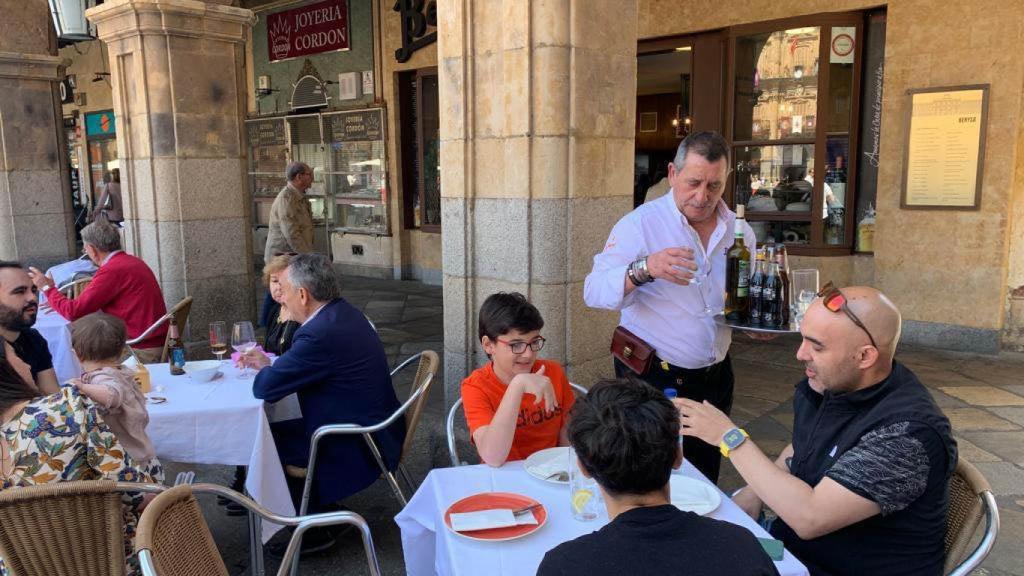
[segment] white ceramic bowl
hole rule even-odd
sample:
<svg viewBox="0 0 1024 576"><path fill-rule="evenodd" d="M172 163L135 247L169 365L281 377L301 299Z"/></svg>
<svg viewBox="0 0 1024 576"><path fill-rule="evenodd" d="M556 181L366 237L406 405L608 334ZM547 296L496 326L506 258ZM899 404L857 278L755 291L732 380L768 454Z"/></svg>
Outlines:
<svg viewBox="0 0 1024 576"><path fill-rule="evenodd" d="M216 360L203 360L199 361L185 362L184 371L193 379L200 382L209 382L215 378L221 365L220 361Z"/></svg>

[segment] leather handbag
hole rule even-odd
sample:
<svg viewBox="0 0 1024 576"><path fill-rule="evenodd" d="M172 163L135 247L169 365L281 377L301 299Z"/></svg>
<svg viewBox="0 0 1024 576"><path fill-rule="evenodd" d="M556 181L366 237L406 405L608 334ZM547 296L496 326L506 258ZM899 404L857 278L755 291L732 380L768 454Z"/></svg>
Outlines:
<svg viewBox="0 0 1024 576"><path fill-rule="evenodd" d="M610 350L613 356L619 360L637 375L642 375L647 372L655 356L653 347L624 327L618 326L613 333Z"/></svg>

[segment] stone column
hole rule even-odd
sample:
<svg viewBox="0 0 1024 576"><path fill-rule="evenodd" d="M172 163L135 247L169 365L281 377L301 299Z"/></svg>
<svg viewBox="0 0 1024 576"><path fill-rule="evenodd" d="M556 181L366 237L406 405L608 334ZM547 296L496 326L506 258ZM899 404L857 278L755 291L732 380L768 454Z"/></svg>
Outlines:
<svg viewBox="0 0 1024 576"><path fill-rule="evenodd" d="M631 209L636 83L637 1L631 0L439 0L439 53L441 109L442 223L445 323L445 381L448 404L458 398L461 379L485 360L477 336L477 312L484 299L493 292L517 290L527 295L544 316L547 345L541 355L564 363L572 380L587 385L612 371L608 347L618 314L587 309L582 298L583 281L616 220Z"/></svg>
<svg viewBox="0 0 1024 576"><path fill-rule="evenodd" d="M156 273L169 306L187 296L194 298L190 322L195 340L204 340L208 323L215 320L231 321L254 318L253 268L250 227L251 209L246 178L245 146L243 133L247 85L244 72L246 32L255 20L250 10L191 0L110 0L88 12L109 52L114 107L118 125L118 152L123 165L122 178L126 221L125 248L146 261Z"/></svg>
<svg viewBox="0 0 1024 576"><path fill-rule="evenodd" d="M67 260L74 253L75 242L69 184L66 179L67 159L57 86L63 75L63 65L57 54L56 41L46 0L19 2L0 0L0 137L0 260L20 260L43 267Z"/></svg>

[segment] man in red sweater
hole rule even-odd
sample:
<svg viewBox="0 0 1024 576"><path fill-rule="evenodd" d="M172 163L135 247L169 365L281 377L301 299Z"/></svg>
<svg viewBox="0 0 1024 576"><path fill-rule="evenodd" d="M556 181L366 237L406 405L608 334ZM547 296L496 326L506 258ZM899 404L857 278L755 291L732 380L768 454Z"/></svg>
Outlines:
<svg viewBox="0 0 1024 576"><path fill-rule="evenodd" d="M45 294L48 305L71 322L98 310L118 317L125 322L129 339L137 337L167 312L161 290L153 273L144 261L121 250L120 236L117 228L101 220L86 226L81 232L85 252L99 269L85 290L73 301L53 288L54 280L35 268L30 268L33 283ZM143 362L160 362L168 325L163 325L134 349Z"/></svg>

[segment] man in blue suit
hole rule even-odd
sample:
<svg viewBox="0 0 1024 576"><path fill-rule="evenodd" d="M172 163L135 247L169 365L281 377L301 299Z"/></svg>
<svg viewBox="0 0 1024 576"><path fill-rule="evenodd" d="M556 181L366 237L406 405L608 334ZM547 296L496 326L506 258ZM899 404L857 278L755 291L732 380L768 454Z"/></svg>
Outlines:
<svg viewBox="0 0 1024 576"><path fill-rule="evenodd" d="M295 256L281 277L282 305L301 326L295 333L291 348L273 364L259 350L242 357L241 362L258 370L253 387L254 396L273 403L293 393L297 394L303 418L275 423L271 427L283 465L307 466L311 439L315 430L323 425L349 423L368 426L383 421L399 407L390 377L387 359L381 341L365 316L341 297L331 261L322 254L309 253ZM382 473L362 436L329 436L320 441L309 512L315 512L372 484ZM404 419L398 419L392 426L374 435L386 465L393 470L397 465L406 433ZM302 484L297 484L292 494L298 511Z"/></svg>

